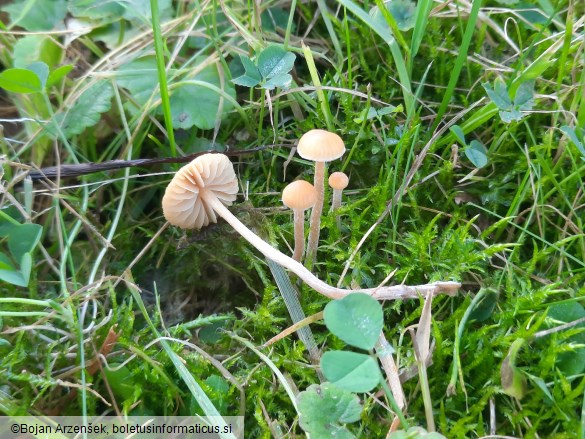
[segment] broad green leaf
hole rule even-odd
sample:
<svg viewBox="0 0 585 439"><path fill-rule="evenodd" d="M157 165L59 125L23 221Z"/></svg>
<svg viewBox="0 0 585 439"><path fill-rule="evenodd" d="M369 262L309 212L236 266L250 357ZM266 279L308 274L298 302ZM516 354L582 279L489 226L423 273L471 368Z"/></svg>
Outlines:
<svg viewBox="0 0 585 439"><path fill-rule="evenodd" d="M564 352L558 355L557 360L557 365L562 372L566 375L576 375L582 373L585 369L585 347L576 347L572 352ZM585 309L580 303L574 302L568 302L550 306L548 310L548 317L563 323L568 323L576 320L585 317ZM570 337L566 342L570 343L585 344L585 331ZM574 327L577 328L585 328L585 321Z"/></svg>
<svg viewBox="0 0 585 439"><path fill-rule="evenodd" d="M217 119L222 117L225 112L231 108L231 104L224 99L223 106L220 114L218 114L220 101L220 95L215 91L203 86L186 84L174 90L170 100L171 104L171 111L173 122L173 127L177 128L188 129L194 126L203 129L214 129Z"/></svg>
<svg viewBox="0 0 585 439"><path fill-rule="evenodd" d="M173 90L170 100L171 106L171 111L174 127L186 129L196 126L202 129L213 129L217 122L218 118L221 119L227 112L233 108L232 104L218 92L222 85L216 65L210 65L204 69L192 79L212 85L214 87L207 87L203 84L184 84ZM224 92L233 98L235 95L235 90L233 86L228 80L223 83ZM223 98L223 102L220 111L220 100Z"/></svg>
<svg viewBox="0 0 585 439"><path fill-rule="evenodd" d="M124 8L123 17L129 21L135 20L146 24L150 23L152 17L151 12L151 5L149 1L141 0L124 0L122 1L118 1ZM158 0L159 14L162 21L166 20L172 16L172 0Z"/></svg>
<svg viewBox="0 0 585 439"><path fill-rule="evenodd" d="M375 108L371 107L367 109L365 108L361 111L359 116L353 119L354 122L359 124L363 122L364 120L368 120L372 119L377 116L377 112Z"/></svg>
<svg viewBox="0 0 585 439"><path fill-rule="evenodd" d="M401 104L397 107L392 105L388 105L384 107L383 107L376 111L378 116L382 116L390 114L398 113L402 111L403 111Z"/></svg>
<svg viewBox="0 0 585 439"><path fill-rule="evenodd" d="M41 61L47 64L51 68L59 63L61 60L62 49L54 40L47 36L43 35L27 35L19 39L14 46L13 53L13 66L17 68L24 68L33 63Z"/></svg>
<svg viewBox="0 0 585 439"><path fill-rule="evenodd" d="M484 167L488 162L487 153L486 149L482 143L476 140L472 140L469 145L465 148L464 152L466 156L472 163L475 167L480 168Z"/></svg>
<svg viewBox="0 0 585 439"><path fill-rule="evenodd" d="M226 330L226 326L225 322L216 322L211 324L203 326L198 332L198 338L201 342L206 344L213 345L219 342L224 335ZM206 148L205 151L212 149L210 148Z"/></svg>
<svg viewBox="0 0 585 439"><path fill-rule="evenodd" d="M121 66L116 75L116 81L118 86L128 89L139 108L145 105L156 87L158 86L158 76L155 57L151 56L147 56L130 62ZM133 104L132 108L136 108Z"/></svg>
<svg viewBox="0 0 585 439"><path fill-rule="evenodd" d="M380 383L381 374L377 362L369 355L352 352L342 351L328 351L321 357L321 368L325 377L331 382L337 386L352 392L368 392L374 389Z"/></svg>
<svg viewBox="0 0 585 439"><path fill-rule="evenodd" d="M505 123L509 123L513 121L517 121L521 120L523 116L521 112L515 109L513 109L509 111L499 111L499 114L501 118Z"/></svg>
<svg viewBox="0 0 585 439"><path fill-rule="evenodd" d="M498 78L495 82L495 90L487 83L482 84L492 102L501 110L508 110L512 108L512 103L508 94L508 92L504 82Z"/></svg>
<svg viewBox="0 0 585 439"><path fill-rule="evenodd" d="M585 317L585 308L578 302L567 302L549 306L547 317L561 322L568 323L581 318ZM585 343L585 332L578 338L579 342ZM577 328L585 328L585 322L577 326Z"/></svg>
<svg viewBox="0 0 585 439"><path fill-rule="evenodd" d="M414 27L416 20L416 7L415 3L409 0L392 0L390 1L385 1L386 7L394 19L400 31L408 31ZM382 26L389 28L384 17L377 6L370 11L370 16Z"/></svg>
<svg viewBox="0 0 585 439"><path fill-rule="evenodd" d="M530 80L521 83L518 88L514 100L514 105L518 110L523 111L528 111L533 109L534 103L534 80Z"/></svg>
<svg viewBox="0 0 585 439"><path fill-rule="evenodd" d="M46 87L48 88L54 85L56 85L73 69L73 65L64 65L50 72L49 76L47 80Z"/></svg>
<svg viewBox="0 0 585 439"><path fill-rule="evenodd" d="M289 88L292 82L292 75L288 74L283 74L275 76L271 78L262 85L262 88L266 89L271 90L277 87L284 89Z"/></svg>
<svg viewBox="0 0 585 439"><path fill-rule="evenodd" d="M0 281L4 281L17 286L26 287L28 284L28 278L26 282L21 272L14 270L6 270L0 269Z"/></svg>
<svg viewBox="0 0 585 439"><path fill-rule="evenodd" d="M105 377L115 396L119 398L122 401L127 401L134 402L136 384L132 373L127 366L122 366L120 369L118 363L112 363L109 368L104 368L103 370Z"/></svg>
<svg viewBox="0 0 585 439"><path fill-rule="evenodd" d="M99 122L102 113L109 111L111 107L111 101L113 94L113 89L111 83L106 80L101 80L93 84L81 94L75 102L61 113L57 114L53 122L46 127L52 135L56 137L58 132L54 124L59 124L63 132L67 138L80 134L88 127L94 126Z"/></svg>
<svg viewBox="0 0 585 439"><path fill-rule="evenodd" d="M537 24L542 25L547 23L549 19L546 13L541 10L537 4L529 2L520 2L514 9L516 14L517 14L529 23L533 25ZM520 23L524 24L527 27L523 21L524 20L520 20ZM535 27L529 26L533 29Z"/></svg>
<svg viewBox="0 0 585 439"><path fill-rule="evenodd" d="M353 119L355 123L361 123L365 120L370 120L374 118L380 118L383 116L391 114L398 113L403 111L403 106L401 105L395 106L389 105L377 110L371 106L366 110L365 108L361 111L359 116Z"/></svg>
<svg viewBox="0 0 585 439"><path fill-rule="evenodd" d="M8 245L11 253L15 260L19 261L26 253L31 253L40 240L42 232L42 226L35 224L26 223L26 224L15 225L12 229L8 238Z"/></svg>
<svg viewBox="0 0 585 439"><path fill-rule="evenodd" d="M259 81L261 81L262 77L258 68L250 58L246 56L240 55L240 59L245 71L246 75Z"/></svg>
<svg viewBox="0 0 585 439"><path fill-rule="evenodd" d="M244 74L232 80L233 84L249 87L253 87L260 83L262 79L260 72L256 66L250 58L246 56L240 55L240 59L245 72Z"/></svg>
<svg viewBox="0 0 585 439"><path fill-rule="evenodd" d="M518 121L522 119L523 115L521 111L530 111L534 105L533 96L534 81L524 81L517 89L515 98L513 104L510 98L506 85L499 77L495 82L493 91L488 84L483 84L484 89L492 101L498 107L500 116L505 123L509 123L513 121Z"/></svg>
<svg viewBox="0 0 585 439"><path fill-rule="evenodd" d="M568 126L564 126L560 128L562 132L569 137L569 138L582 154L583 159L585 159L585 137L583 134L583 130L579 128L575 129ZM579 138L579 133L580 135L581 138Z"/></svg>
<svg viewBox="0 0 585 439"><path fill-rule="evenodd" d="M278 7L267 8L261 15L262 30L269 32L275 32L277 28L286 29L288 24L289 11L277 6ZM293 35L297 27L293 21L291 28Z"/></svg>
<svg viewBox="0 0 585 439"><path fill-rule="evenodd" d="M17 1L1 8L10 15L11 27L19 26L29 31L47 31L62 27L63 22L67 12L67 4L66 0L28 0L24 1Z"/></svg>
<svg viewBox="0 0 585 439"><path fill-rule="evenodd" d="M564 352L558 355L556 364L559 369L567 376L572 376L581 374L585 369L585 347L579 346L580 347L575 347L573 351L568 352Z"/></svg>
<svg viewBox="0 0 585 439"><path fill-rule="evenodd" d="M26 67L27 69L33 71L38 77L41 83L43 89L45 88L49 74L49 68L46 63L42 62L35 62Z"/></svg>
<svg viewBox="0 0 585 439"><path fill-rule="evenodd" d="M274 45L268 47L261 52L257 59L258 69L264 80L268 80L279 75L289 73L294 66L294 62L296 58L295 54L286 50L279 46Z"/></svg>
<svg viewBox="0 0 585 439"><path fill-rule="evenodd" d="M324 320L327 327L332 333L348 344L366 350L372 349L376 343L381 333L383 324L383 311L381 306L378 301L366 294L360 293L355 293L340 299L329 302L325 308L324 315Z"/></svg>
<svg viewBox="0 0 585 439"><path fill-rule="evenodd" d="M497 293L494 291L488 291L484 296L477 304L471 313L468 319L478 322L482 322L488 319L492 314L494 310L497 303Z"/></svg>
<svg viewBox="0 0 585 439"><path fill-rule="evenodd" d="M252 88L259 84L260 81L254 78L247 75L243 75L236 78L232 79L232 83L236 85Z"/></svg>
<svg viewBox="0 0 585 439"><path fill-rule="evenodd" d="M452 125L449 129L457 138L462 145L466 146L467 144L466 142L464 133L460 126L456 125Z"/></svg>
<svg viewBox="0 0 585 439"><path fill-rule="evenodd" d="M10 92L19 93L33 93L42 91L42 86L41 81L37 75L32 71L27 69L14 68L5 70L0 74L0 87Z"/></svg>
<svg viewBox="0 0 585 439"><path fill-rule="evenodd" d="M125 9L122 4L122 2L116 1L90 0L69 0L69 10L73 16L78 17L88 18L96 20L107 19L118 19L124 13Z"/></svg>
<svg viewBox="0 0 585 439"><path fill-rule="evenodd" d="M20 263L20 271L24 284L23 286L28 286L29 281L32 268L32 257L30 253L25 253L22 257Z"/></svg>
<svg viewBox="0 0 585 439"><path fill-rule="evenodd" d="M109 23L91 32L91 37L93 40L102 42L111 50L118 48L122 46L141 33L139 26L134 26L123 20Z"/></svg>
<svg viewBox="0 0 585 439"><path fill-rule="evenodd" d="M0 270L16 271L14 270L16 270L12 262L9 257L5 254L1 252L0 253Z"/></svg>
<svg viewBox="0 0 585 439"><path fill-rule="evenodd" d="M14 224L10 222L6 221L5 222L3 218L0 218L0 238L7 237L15 227L17 227L21 224Z"/></svg>
<svg viewBox="0 0 585 439"><path fill-rule="evenodd" d="M362 409L357 396L346 390L339 388L332 384L326 382L320 385L313 384L307 390L300 392L297 397L299 412L299 424L304 431L316 438L355 438L353 434L347 430L343 424L359 421Z"/></svg>

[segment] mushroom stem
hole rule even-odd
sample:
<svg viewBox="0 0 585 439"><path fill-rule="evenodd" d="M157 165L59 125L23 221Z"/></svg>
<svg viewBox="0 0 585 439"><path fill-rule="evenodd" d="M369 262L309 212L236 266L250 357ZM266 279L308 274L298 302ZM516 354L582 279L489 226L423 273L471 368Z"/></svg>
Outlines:
<svg viewBox="0 0 585 439"><path fill-rule="evenodd" d="M334 213L339 209L341 205L342 195L342 189L333 189L332 201L332 205L331 207L332 211L335 215L336 225L338 230L341 230L341 220L338 214Z"/></svg>
<svg viewBox="0 0 585 439"><path fill-rule="evenodd" d="M443 292L449 295L454 295L462 284L455 282L438 282L417 286L410 286L402 285L355 290L350 290L333 287L319 279L300 263L282 253L267 243L255 234L236 218L216 196L206 191L201 191L200 196L205 200L206 204L225 220L243 237L266 257L295 273L302 281L318 292L332 299L338 299L352 293L362 292L370 295L377 300L416 298L420 295L424 296L429 293L435 294Z"/></svg>
<svg viewBox="0 0 585 439"><path fill-rule="evenodd" d="M303 255L304 249L304 243L305 239L304 234L304 209L294 209L294 235L295 243L293 255L292 257L295 261L300 262Z"/></svg>
<svg viewBox="0 0 585 439"><path fill-rule="evenodd" d="M325 162L319 162L315 162L314 186L317 191L317 200L311 212L310 221L310 229L308 239L306 257L306 264L309 270L316 261L316 256L320 232L320 222L323 208L324 198L324 184Z"/></svg>
<svg viewBox="0 0 585 439"><path fill-rule="evenodd" d="M332 208L331 206L332 212L334 212L340 208L342 199L342 191L344 190L338 189L333 189L332 202Z"/></svg>

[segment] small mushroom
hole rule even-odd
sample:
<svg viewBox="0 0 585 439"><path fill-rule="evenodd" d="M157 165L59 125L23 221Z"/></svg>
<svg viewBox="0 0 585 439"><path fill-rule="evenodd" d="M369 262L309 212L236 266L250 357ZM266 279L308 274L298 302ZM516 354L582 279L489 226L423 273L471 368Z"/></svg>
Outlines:
<svg viewBox="0 0 585 439"><path fill-rule="evenodd" d="M320 230L320 220L323 208L324 196L324 185L325 163L340 158L345 152L345 146L343 141L337 134L319 129L313 129L304 134L300 139L297 146L297 151L302 158L309 160L315 161L314 185L318 195L315 205L312 210L310 221L310 229L308 241L306 262L309 267L316 261L316 254L318 245Z"/></svg>
<svg viewBox="0 0 585 439"><path fill-rule="evenodd" d="M303 180L297 180L286 186L282 194L282 202L288 207L294 211L294 231L295 243L293 255L293 259L300 262L304 251L304 214L305 210L313 207L317 199L317 191L311 183Z"/></svg>
<svg viewBox="0 0 585 439"><path fill-rule="evenodd" d="M342 195L342 191L348 186L349 180L348 176L342 172L333 172L328 179L329 185L333 190L332 203L332 212L335 212L341 205ZM338 222L338 229L339 227L339 220Z"/></svg>
<svg viewBox="0 0 585 439"><path fill-rule="evenodd" d="M166 189L162 202L164 216L171 224L186 229L199 228L217 220L217 216L222 217L243 237L266 257L295 273L301 280L315 290L326 296L334 299L358 292L366 293L379 300L390 299L416 298L429 292L434 293L444 292L451 295L455 294L461 285L456 282L436 282L431 284L416 286L398 285L394 286L349 290L334 287L320 280L301 264L277 250L255 234L236 218L227 208L235 200L238 187L237 179L232 164L227 156L220 154L206 154L196 158L177 172Z"/></svg>

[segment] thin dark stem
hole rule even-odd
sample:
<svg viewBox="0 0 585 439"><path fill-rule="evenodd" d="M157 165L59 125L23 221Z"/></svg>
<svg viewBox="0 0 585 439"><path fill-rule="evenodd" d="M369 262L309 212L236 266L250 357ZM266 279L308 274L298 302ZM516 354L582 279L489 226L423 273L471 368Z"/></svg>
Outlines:
<svg viewBox="0 0 585 439"><path fill-rule="evenodd" d="M204 151L181 157L153 158L147 159L121 160L111 160L98 163L91 162L71 165L52 166L29 171L29 177L34 181L45 179L56 179L59 173L60 178L72 178L99 172L107 171L132 167L145 167L167 163L182 163L189 162L201 155L209 153L221 153L230 156L238 156L252 153L273 147L291 147L291 145L279 144L277 145L263 145L255 148L222 152L216 151Z"/></svg>

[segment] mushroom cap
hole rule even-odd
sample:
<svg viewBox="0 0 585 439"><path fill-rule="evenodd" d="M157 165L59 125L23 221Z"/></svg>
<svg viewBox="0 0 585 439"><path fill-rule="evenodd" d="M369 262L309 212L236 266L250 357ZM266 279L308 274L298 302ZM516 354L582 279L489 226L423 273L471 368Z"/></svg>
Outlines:
<svg viewBox="0 0 585 439"><path fill-rule="evenodd" d="M238 189L238 183L232 164L227 156L220 154L205 154L196 158L177 172L167 187L162 200L162 205L164 216L171 224L184 229L197 229L217 221L217 217L210 205L206 202L205 197L210 196L217 197L224 205L229 206L235 200Z"/></svg>
<svg viewBox="0 0 585 439"><path fill-rule="evenodd" d="M349 178L345 173L341 172L335 172L330 175L330 176L328 180L329 184L330 187L336 190L341 190L345 189L348 185L349 181Z"/></svg>
<svg viewBox="0 0 585 439"><path fill-rule="evenodd" d="M340 158L345 152L345 146L343 140L337 134L320 129L313 129L304 134L300 139L297 146L297 151L302 158L318 162L328 162Z"/></svg>
<svg viewBox="0 0 585 439"><path fill-rule="evenodd" d="M317 191L311 183L303 180L297 180L286 186L282 194L282 200L285 205L291 209L305 210L315 205L318 196Z"/></svg>

